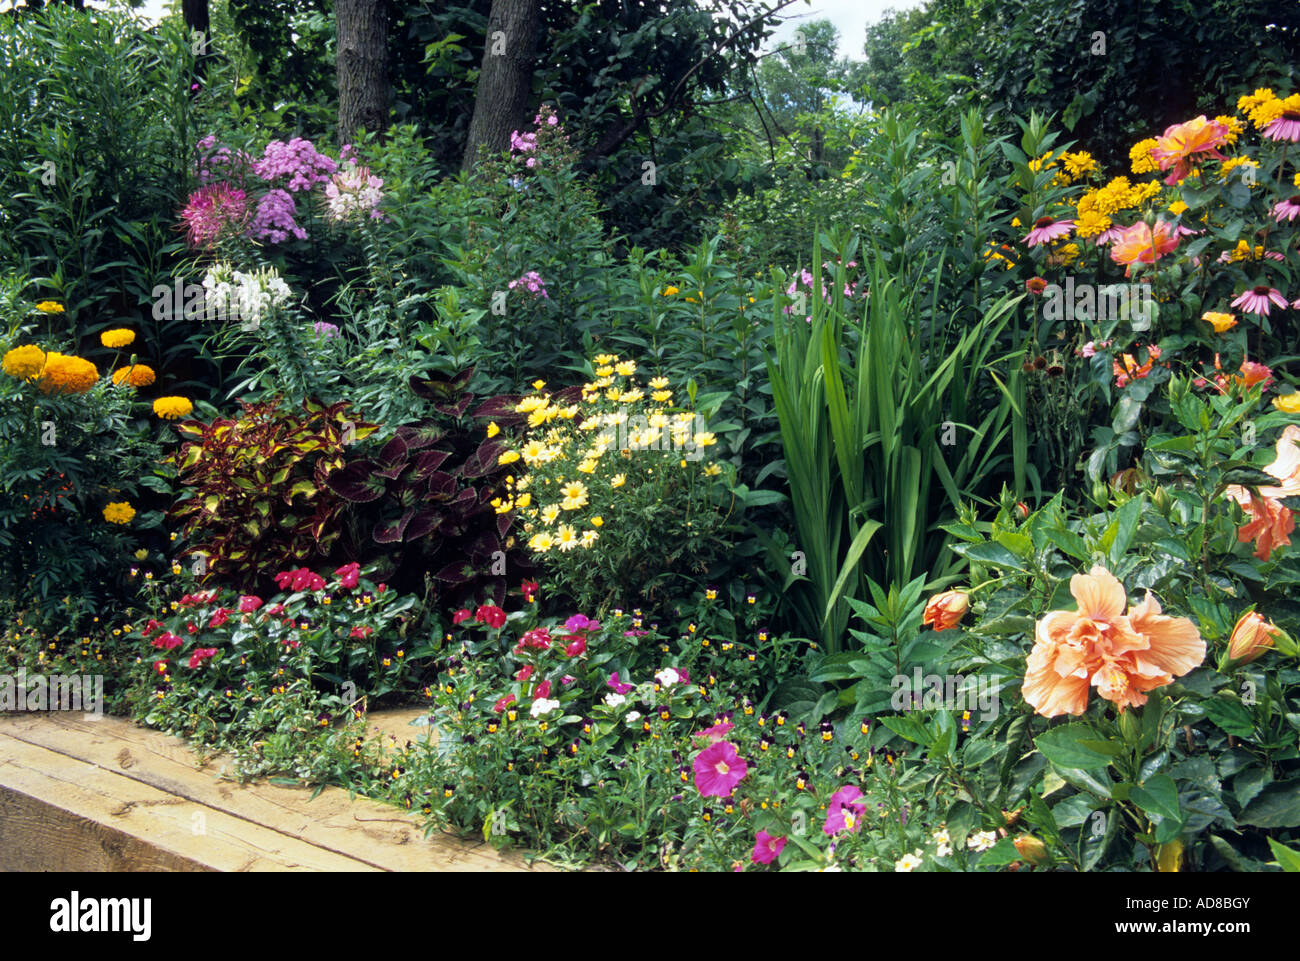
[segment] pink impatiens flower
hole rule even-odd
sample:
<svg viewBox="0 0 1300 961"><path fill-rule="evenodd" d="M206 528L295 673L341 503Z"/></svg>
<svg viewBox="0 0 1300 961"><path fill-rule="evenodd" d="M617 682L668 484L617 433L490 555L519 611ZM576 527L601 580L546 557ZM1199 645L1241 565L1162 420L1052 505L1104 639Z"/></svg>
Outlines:
<svg viewBox="0 0 1300 961"><path fill-rule="evenodd" d="M516 696L513 694L509 694L497 700L492 709L495 713L501 713L505 711L508 706L516 701Z"/></svg>
<svg viewBox="0 0 1300 961"><path fill-rule="evenodd" d="M217 652L217 648L198 648L192 653L187 666L192 669L197 668L202 665L205 661L215 656Z"/></svg>
<svg viewBox="0 0 1300 961"><path fill-rule="evenodd" d="M473 617L473 613L467 609L460 609L453 614L452 621L453 625L457 625L464 621Z"/></svg>
<svg viewBox="0 0 1300 961"><path fill-rule="evenodd" d="M1240 308L1245 312L1268 316L1270 311L1270 303L1282 308L1286 308L1288 303L1285 297L1276 289L1261 285L1243 291L1238 297L1231 302L1231 306Z"/></svg>
<svg viewBox="0 0 1300 961"><path fill-rule="evenodd" d="M756 834L754 847L751 857L752 862L756 864L770 864L778 857L786 845L787 838L774 836L760 829Z"/></svg>
<svg viewBox="0 0 1300 961"><path fill-rule="evenodd" d="M719 741L704 749L694 760L695 784L703 797L725 797L730 795L738 783L746 776L748 769L747 763L739 755L736 746L726 741Z"/></svg>
<svg viewBox="0 0 1300 961"><path fill-rule="evenodd" d="M618 694L625 694L633 690L635 685L627 683L620 683L619 672L614 672L606 685L610 687Z"/></svg>
<svg viewBox="0 0 1300 961"><path fill-rule="evenodd" d="M1068 235L1075 225L1075 220L1065 220L1057 221L1050 217L1039 217L1030 232L1025 236L1024 241L1030 247L1045 243Z"/></svg>
<svg viewBox="0 0 1300 961"><path fill-rule="evenodd" d="M241 613L250 613L259 609L263 603L262 599L254 595L240 595L238 602L238 608Z"/></svg>
<svg viewBox="0 0 1300 961"><path fill-rule="evenodd" d="M335 570L334 574L340 578L341 586L347 589L355 588L359 582L359 577L360 567L359 563L354 562L343 566Z"/></svg>
<svg viewBox="0 0 1300 961"><path fill-rule="evenodd" d="M219 607L214 613L209 623L209 627L220 627L226 623L229 617L230 611L223 607Z"/></svg>
<svg viewBox="0 0 1300 961"><path fill-rule="evenodd" d="M274 579L281 590L291 590L295 592L318 590L324 589L325 584L324 579L305 567L290 571L284 571L276 575Z"/></svg>
<svg viewBox="0 0 1300 961"><path fill-rule="evenodd" d="M587 648L586 638L580 635L575 635L565 648L565 654L569 657L577 657L584 653Z"/></svg>

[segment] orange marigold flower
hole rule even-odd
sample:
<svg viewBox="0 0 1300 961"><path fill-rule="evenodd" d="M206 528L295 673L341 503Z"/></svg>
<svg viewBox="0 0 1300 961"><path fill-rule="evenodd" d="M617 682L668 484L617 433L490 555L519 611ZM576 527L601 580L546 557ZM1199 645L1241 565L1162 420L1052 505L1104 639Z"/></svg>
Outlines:
<svg viewBox="0 0 1300 961"><path fill-rule="evenodd" d="M156 378L155 372L148 365L140 364L134 364L129 367L120 368L112 373L112 380L114 384L120 384L124 381L134 388L144 387L153 384Z"/></svg>
<svg viewBox="0 0 1300 961"><path fill-rule="evenodd" d="M57 352L51 352L47 355L45 365L37 382L43 393L64 393L81 394L89 390L98 379L99 375L94 364L82 358L64 355Z"/></svg>
<svg viewBox="0 0 1300 961"><path fill-rule="evenodd" d="M1125 610L1127 595L1120 581L1102 566L1094 566L1089 574L1076 574L1071 581L1071 591L1078 603L1077 611L1051 611L1037 622L1034 647L1028 658L1022 695L1038 714L1048 717L1085 713L1091 686L1122 710L1146 703L1148 691L1170 684L1174 676L1184 675L1203 662L1207 648L1192 620L1163 615L1156 599L1149 592L1142 602Z"/></svg>

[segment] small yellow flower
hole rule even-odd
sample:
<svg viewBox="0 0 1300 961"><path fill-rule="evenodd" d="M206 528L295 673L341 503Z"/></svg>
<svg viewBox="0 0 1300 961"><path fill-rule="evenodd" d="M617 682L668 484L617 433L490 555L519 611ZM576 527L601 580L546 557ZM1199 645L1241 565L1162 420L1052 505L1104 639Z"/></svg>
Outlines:
<svg viewBox="0 0 1300 961"><path fill-rule="evenodd" d="M613 364L619 361L618 355L608 354L599 354L594 359L594 363L597 365L606 365Z"/></svg>
<svg viewBox="0 0 1300 961"><path fill-rule="evenodd" d="M147 559L148 555L148 551L142 548L134 552L134 557L139 561L143 561Z"/></svg>
<svg viewBox="0 0 1300 961"><path fill-rule="evenodd" d="M51 301L43 301L36 304L35 307L38 311L49 314L58 314L65 313L65 308L59 303Z"/></svg>
<svg viewBox="0 0 1300 961"><path fill-rule="evenodd" d="M128 502L111 502L102 511L104 519L110 523L124 525L130 522L137 513Z"/></svg>
<svg viewBox="0 0 1300 961"><path fill-rule="evenodd" d="M517 452L508 450L501 453L498 457L498 465L505 465L519 460L521 455Z"/></svg>
<svg viewBox="0 0 1300 961"><path fill-rule="evenodd" d="M672 399L672 391L668 390L657 390L652 392L651 397L655 402L662 403L669 403Z"/></svg>
<svg viewBox="0 0 1300 961"><path fill-rule="evenodd" d="M660 390L667 388L669 384L668 378L661 376L657 376L649 381L648 385L651 389Z"/></svg>
<svg viewBox="0 0 1300 961"><path fill-rule="evenodd" d="M601 527L603 524L603 518L599 515L591 517L590 522L593 527ZM1300 393L1294 396L1300 397Z"/></svg>
<svg viewBox="0 0 1300 961"><path fill-rule="evenodd" d="M584 531L581 537L580 546L585 549L593 546L598 537L597 531L589 529Z"/></svg>
<svg viewBox="0 0 1300 961"><path fill-rule="evenodd" d="M704 468L703 473L708 476L718 476L721 472L721 467L716 463L712 463Z"/></svg>
<svg viewBox="0 0 1300 961"><path fill-rule="evenodd" d="M156 399L153 404L153 412L162 419L176 419L189 415L193 410L193 404L188 398L176 396L169 396Z"/></svg>
<svg viewBox="0 0 1300 961"><path fill-rule="evenodd" d="M664 288L663 295L666 296L673 296L679 293L679 289L675 286L670 285Z"/></svg>
<svg viewBox="0 0 1300 961"><path fill-rule="evenodd" d="M1293 391L1291 393L1274 397L1272 402L1274 407L1281 412L1292 414L1300 414L1300 391Z"/></svg>
<svg viewBox="0 0 1300 961"><path fill-rule="evenodd" d="M490 422L488 426L486 435L488 438L492 438L496 436L500 433L500 427L494 422Z"/></svg>
<svg viewBox="0 0 1300 961"><path fill-rule="evenodd" d="M539 553L546 553L552 547L554 540L552 536L546 532L540 532L532 536L528 543L529 547Z"/></svg>
<svg viewBox="0 0 1300 961"><path fill-rule="evenodd" d="M136 335L133 330L122 328L117 328L100 333L101 344L107 348L116 349L129 345L135 341Z"/></svg>
<svg viewBox="0 0 1300 961"><path fill-rule="evenodd" d="M531 503L531 493L523 493L518 495L515 501L516 507L520 509L526 509Z"/></svg>
<svg viewBox="0 0 1300 961"><path fill-rule="evenodd" d="M559 550L566 552L578 546L579 538L575 530L571 525L563 524L558 527L556 545Z"/></svg>
<svg viewBox="0 0 1300 961"><path fill-rule="evenodd" d="M571 481L561 488L563 499L560 506L565 510L576 510L586 505L588 501L587 487L579 481Z"/></svg>
<svg viewBox="0 0 1300 961"><path fill-rule="evenodd" d="M590 458L585 459L578 465L577 470L582 473L589 474L594 473L597 467L597 461Z"/></svg>
<svg viewBox="0 0 1300 961"><path fill-rule="evenodd" d="M1210 311L1203 314L1202 319L1209 323L1214 329L1218 333L1222 334L1238 323L1232 313Z"/></svg>
<svg viewBox="0 0 1300 961"><path fill-rule="evenodd" d="M621 473L613 477L610 482L610 487L616 489L622 487L626 482L626 475Z"/></svg>
<svg viewBox="0 0 1300 961"><path fill-rule="evenodd" d="M604 365L597 367L595 373L599 379L611 378L614 372L614 368L610 365ZM598 380L597 385L600 386L607 386L602 384L601 385Z"/></svg>
<svg viewBox="0 0 1300 961"><path fill-rule="evenodd" d="M534 390L540 391L544 389L546 385L546 381L540 379L533 382L531 386L532 386Z"/></svg>
<svg viewBox="0 0 1300 961"><path fill-rule="evenodd" d="M636 365L632 360L623 361L615 365L615 372L620 376L629 377L636 373Z"/></svg>

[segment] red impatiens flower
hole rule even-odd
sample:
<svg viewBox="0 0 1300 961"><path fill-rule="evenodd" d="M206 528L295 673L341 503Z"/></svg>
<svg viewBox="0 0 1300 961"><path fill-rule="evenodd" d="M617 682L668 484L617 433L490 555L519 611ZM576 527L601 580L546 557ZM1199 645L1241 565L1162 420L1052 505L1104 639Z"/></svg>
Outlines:
<svg viewBox="0 0 1300 961"><path fill-rule="evenodd" d="M369 626L356 626L351 629L349 636L350 638L365 639L373 632L373 628Z"/></svg>
<svg viewBox="0 0 1300 961"><path fill-rule="evenodd" d="M736 746L726 741L720 741L704 749L694 760L695 784L703 797L725 797L730 795L736 786L747 774L747 763L739 756Z"/></svg>
<svg viewBox="0 0 1300 961"><path fill-rule="evenodd" d="M516 701L516 696L513 694L509 694L498 700L493 706L492 710L497 713L501 713L505 711L508 706Z"/></svg>
<svg viewBox="0 0 1300 961"><path fill-rule="evenodd" d="M570 641L565 648L565 654L570 657L576 657L586 652L587 646L585 637L580 635L567 635L564 639Z"/></svg>
<svg viewBox="0 0 1300 961"><path fill-rule="evenodd" d="M213 615L209 623L209 627L219 627L225 624L229 618L230 611L223 607L219 607Z"/></svg>
<svg viewBox="0 0 1300 961"><path fill-rule="evenodd" d="M526 602L531 603L533 602L539 591L540 586L538 582L525 580L521 585L521 591Z"/></svg>
<svg viewBox="0 0 1300 961"><path fill-rule="evenodd" d="M165 626L160 622L151 618L148 621L145 627L141 629L141 636L148 637L152 632L163 628Z"/></svg>
<svg viewBox="0 0 1300 961"><path fill-rule="evenodd" d="M197 648L191 655L188 665L191 669L197 668L202 665L205 661L214 657L217 653L217 648Z"/></svg>
<svg viewBox="0 0 1300 961"><path fill-rule="evenodd" d="M170 632L164 632L152 641L152 645L156 648L170 650L182 645L183 641L180 637Z"/></svg>
<svg viewBox="0 0 1300 961"><path fill-rule="evenodd" d="M325 586L324 579L305 567L290 571L285 571L275 575L275 579L281 590L291 590L295 592L322 590Z"/></svg>
<svg viewBox="0 0 1300 961"><path fill-rule="evenodd" d="M238 608L240 612L245 613L256 612L263 604L262 599L254 595L240 595L238 602Z"/></svg>
<svg viewBox="0 0 1300 961"><path fill-rule="evenodd" d="M530 678L534 671L534 665L524 665L515 675L515 679L521 682L526 681Z"/></svg>
<svg viewBox="0 0 1300 961"><path fill-rule="evenodd" d="M341 577L341 586L349 590L358 586L360 567L359 563L354 562L343 566L335 570L334 575Z"/></svg>
<svg viewBox="0 0 1300 961"><path fill-rule="evenodd" d="M498 630L506 623L506 612L496 605L486 604L478 607L475 613L476 620Z"/></svg>
<svg viewBox="0 0 1300 961"><path fill-rule="evenodd" d="M752 862L756 864L769 864L777 858L785 847L787 841L785 837L774 836L760 829L756 834L755 843L751 858Z"/></svg>
<svg viewBox="0 0 1300 961"><path fill-rule="evenodd" d="M546 698L550 696L552 684L548 679L539 684L533 693L534 699Z"/></svg>
<svg viewBox="0 0 1300 961"><path fill-rule="evenodd" d="M473 617L473 612L467 609L462 609L455 612L453 615L452 621L453 625L457 625L464 621Z"/></svg>
<svg viewBox="0 0 1300 961"><path fill-rule="evenodd" d="M861 819L866 809L866 803L860 800L862 793L860 789L852 785L846 785L832 795L829 802L827 816L824 826L824 832L831 837L845 830L856 833L861 825Z"/></svg>
<svg viewBox="0 0 1300 961"><path fill-rule="evenodd" d="M193 634L198 632L198 626L193 622L188 622L186 626L187 633Z"/></svg>

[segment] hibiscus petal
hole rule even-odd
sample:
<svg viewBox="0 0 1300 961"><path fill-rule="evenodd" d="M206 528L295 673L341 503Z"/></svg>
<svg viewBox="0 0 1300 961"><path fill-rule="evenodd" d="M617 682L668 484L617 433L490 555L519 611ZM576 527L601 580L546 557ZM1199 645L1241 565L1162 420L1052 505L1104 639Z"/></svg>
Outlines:
<svg viewBox="0 0 1300 961"><path fill-rule="evenodd" d="M1130 611L1129 618L1134 630L1146 636L1150 647L1142 653L1142 660L1176 676L1184 675L1202 663L1206 655L1206 645L1196 625L1189 618L1160 615L1159 606L1148 592L1146 599Z"/></svg>
<svg viewBox="0 0 1300 961"><path fill-rule="evenodd" d="M1120 581L1104 568L1099 565L1093 567L1089 574L1075 574L1071 580L1071 592L1079 603L1079 614L1097 620L1108 621L1123 614L1127 601L1126 593Z"/></svg>

